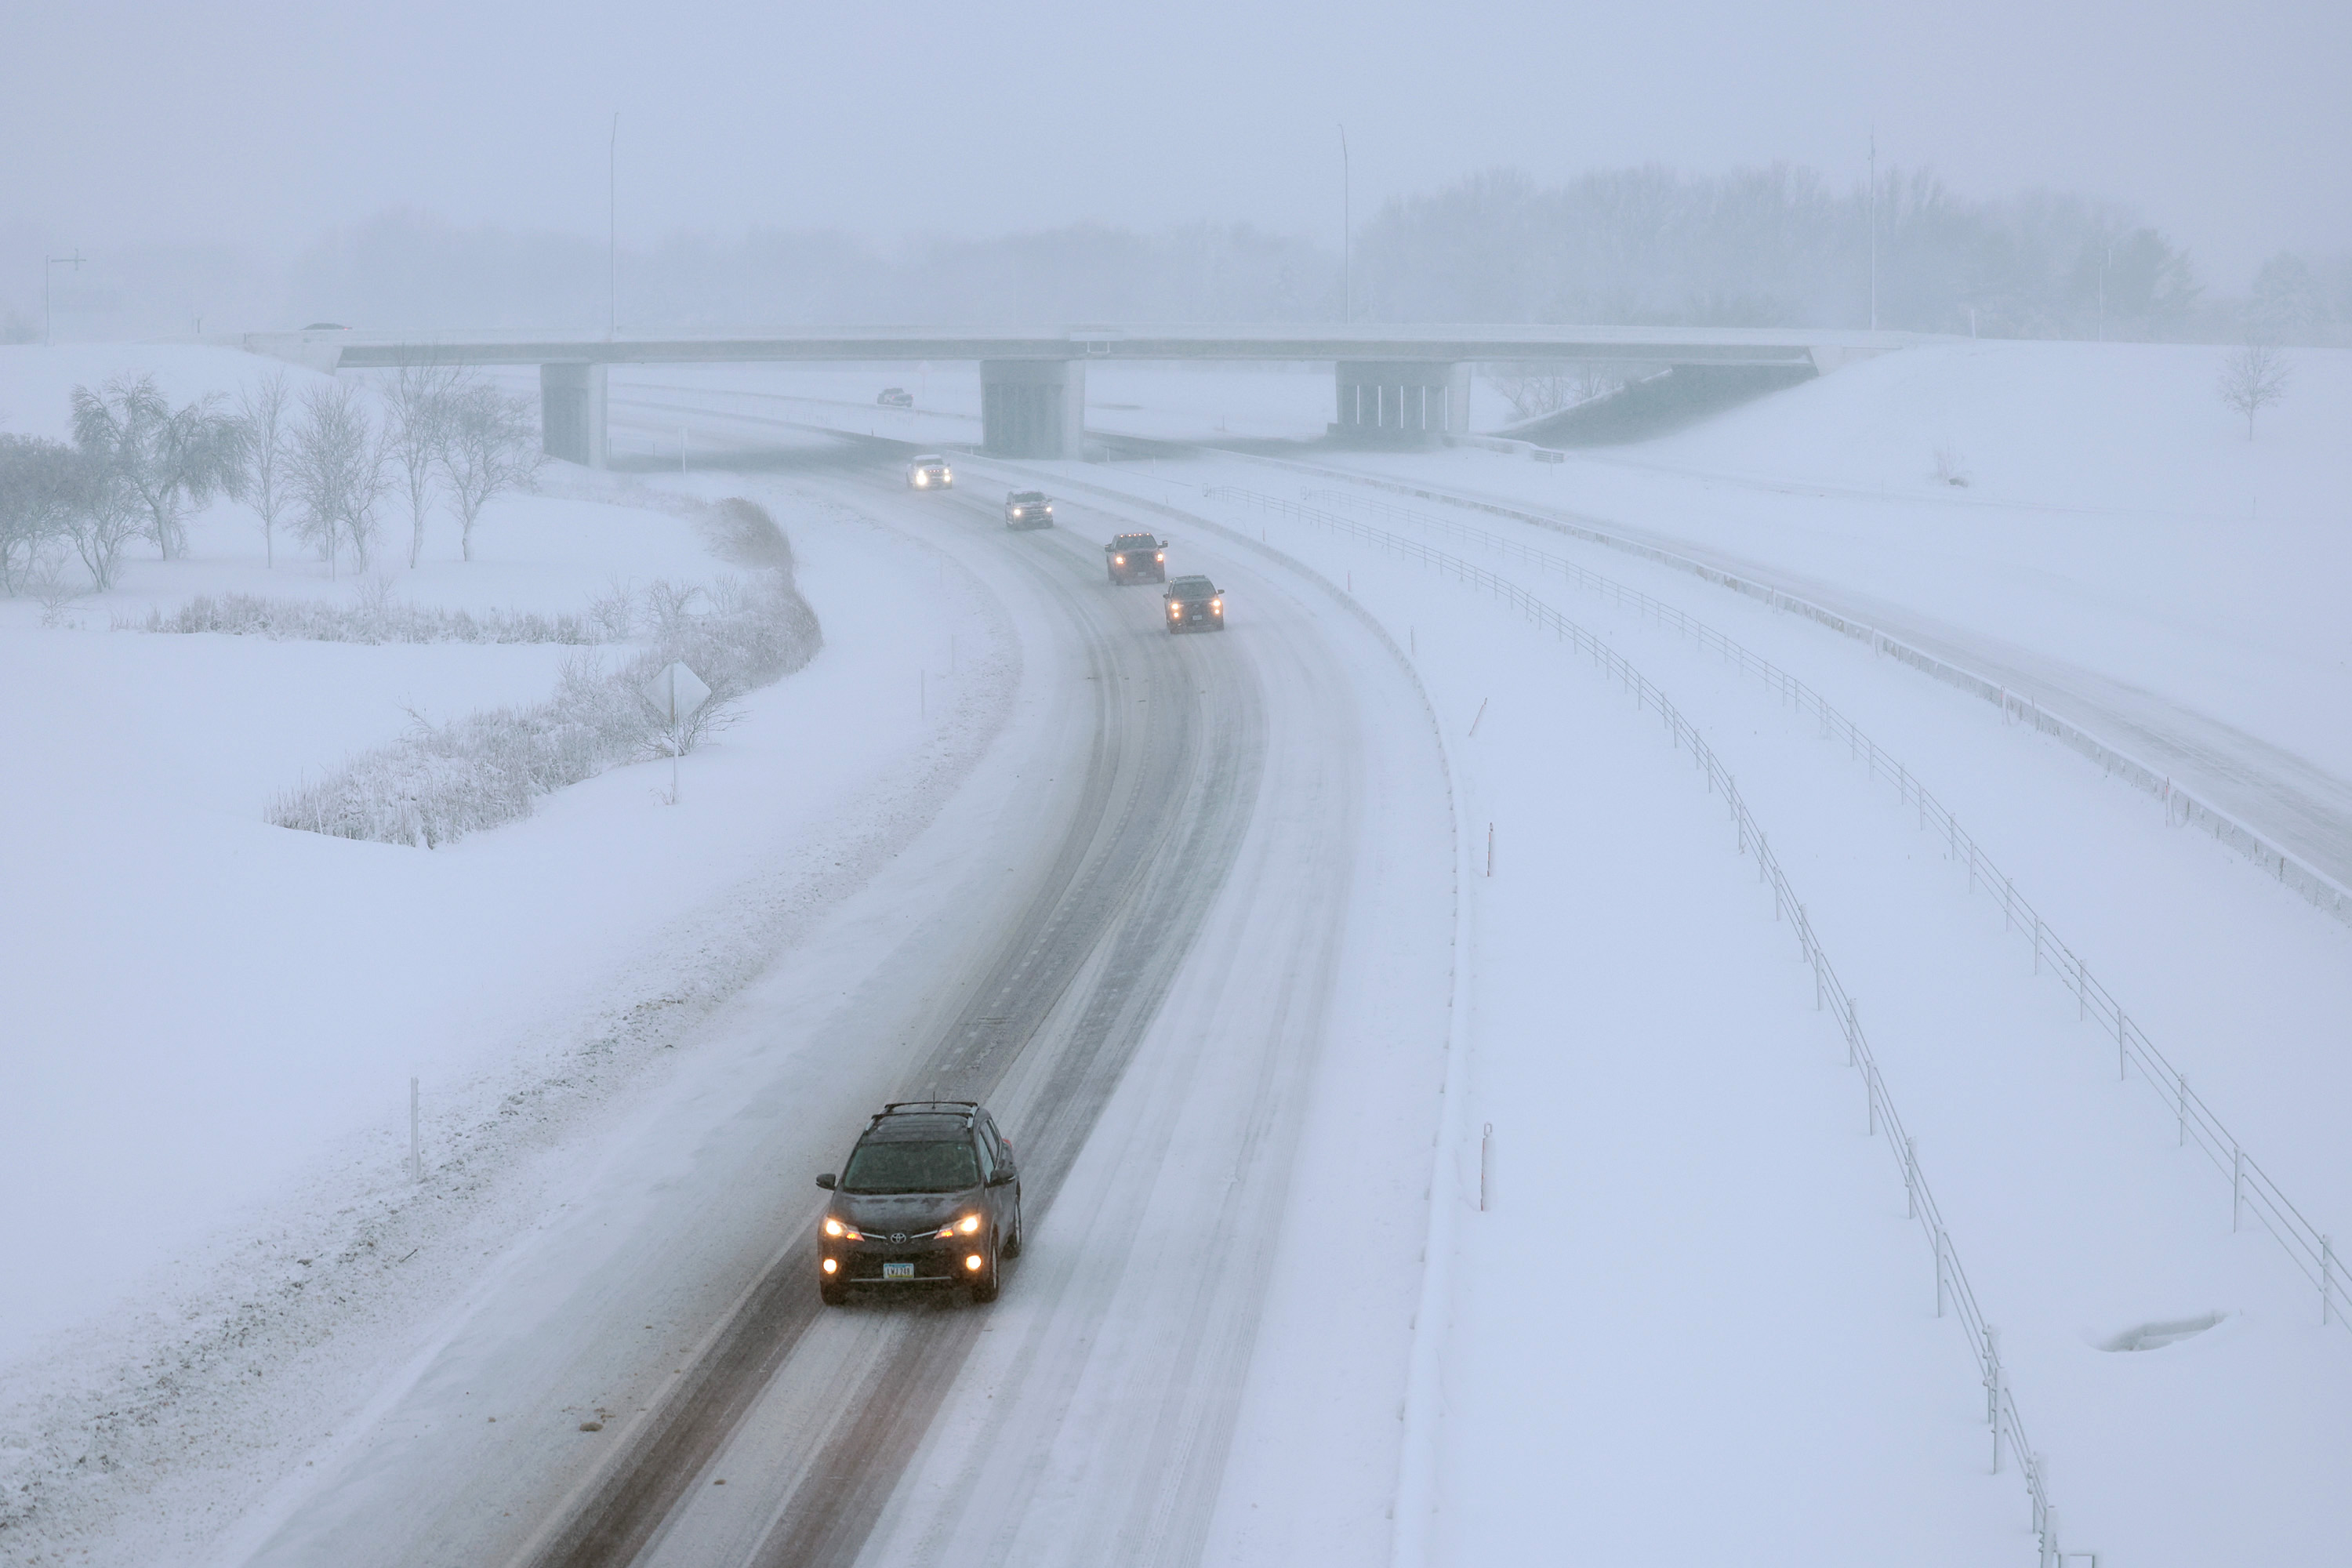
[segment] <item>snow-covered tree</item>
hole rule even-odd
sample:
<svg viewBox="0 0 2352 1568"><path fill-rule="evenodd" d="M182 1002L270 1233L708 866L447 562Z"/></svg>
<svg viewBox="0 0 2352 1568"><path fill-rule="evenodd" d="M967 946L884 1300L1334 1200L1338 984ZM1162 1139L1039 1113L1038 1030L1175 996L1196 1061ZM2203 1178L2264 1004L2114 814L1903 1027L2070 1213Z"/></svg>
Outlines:
<svg viewBox="0 0 2352 1568"><path fill-rule="evenodd" d="M2264 263L2254 279L2246 309L2246 328L2256 342L2271 343L2316 343L2330 314L2323 284L2311 267L2293 253L2282 251Z"/></svg>
<svg viewBox="0 0 2352 1568"><path fill-rule="evenodd" d="M303 414L293 430L288 455L289 496L298 507L296 531L336 571L344 546L349 545L355 569L365 571L376 529L376 510L387 489L385 437L370 416L361 387L348 382L315 388L303 398Z"/></svg>
<svg viewBox="0 0 2352 1568"><path fill-rule="evenodd" d="M72 489L64 519L65 531L89 574L93 587L103 593L113 585L124 547L152 527L147 497L131 481L123 466L110 460L104 451L78 450L71 470Z"/></svg>
<svg viewBox="0 0 2352 1568"><path fill-rule="evenodd" d="M245 427L248 468L248 493L264 531L266 563L274 567L274 540L279 518L288 504L288 473L292 395L288 374L279 369L246 386L240 394L240 415Z"/></svg>
<svg viewBox="0 0 2352 1568"><path fill-rule="evenodd" d="M28 584L45 558L60 553L76 493L78 456L73 448L57 441L0 433L0 591L14 596Z"/></svg>
<svg viewBox="0 0 2352 1568"><path fill-rule="evenodd" d="M245 480L245 433L243 424L226 412L217 393L174 410L162 395L152 375L125 375L111 379L96 392L78 385L71 394L72 424L76 445L108 468L144 510L143 528L166 560L185 552L184 510L204 504L217 494L240 495Z"/></svg>
<svg viewBox="0 0 2352 1568"><path fill-rule="evenodd" d="M529 400L503 393L488 383L468 379L453 389L446 400L446 424L440 460L445 479L459 514L463 559L472 562L472 535L482 508L497 494L528 486L545 460L536 420Z"/></svg>
<svg viewBox="0 0 2352 1568"><path fill-rule="evenodd" d="M387 391L388 414L384 437L400 474L412 526L408 563L413 569L421 562L433 475L443 457L448 440L452 395L458 384L457 372L452 367L422 364L400 366Z"/></svg>
<svg viewBox="0 0 2352 1568"><path fill-rule="evenodd" d="M2249 441L2253 438L2256 414L2282 400L2289 375L2289 363L2278 349L2267 343L2251 343L2227 356L2217 388L2224 405L2246 417Z"/></svg>

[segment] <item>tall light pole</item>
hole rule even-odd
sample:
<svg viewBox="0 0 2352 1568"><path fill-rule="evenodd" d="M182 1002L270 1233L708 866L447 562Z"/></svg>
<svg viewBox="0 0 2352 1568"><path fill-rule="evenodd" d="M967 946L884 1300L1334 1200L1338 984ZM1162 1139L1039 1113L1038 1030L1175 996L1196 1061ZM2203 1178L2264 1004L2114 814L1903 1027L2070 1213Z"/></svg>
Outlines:
<svg viewBox="0 0 2352 1568"><path fill-rule="evenodd" d="M1875 173L1875 139L1874 126L1870 132L1869 168L1870 188L1868 206L1869 248L1869 325L1872 331L1878 330L1878 260L1875 215L1878 199L1878 184Z"/></svg>
<svg viewBox="0 0 2352 1568"><path fill-rule="evenodd" d="M612 110L612 141L604 144L604 334L609 340L621 333L621 110Z"/></svg>
<svg viewBox="0 0 2352 1568"><path fill-rule="evenodd" d="M1339 131L1343 158L1343 322L1352 322L1352 257L1351 166L1344 124L1340 124Z"/></svg>
<svg viewBox="0 0 2352 1568"><path fill-rule="evenodd" d="M616 164L618 110L613 114L610 140L608 145L608 340L617 336L617 244Z"/></svg>
<svg viewBox="0 0 2352 1568"><path fill-rule="evenodd" d="M45 257L44 305L44 347L50 346L51 334L53 268L56 265L71 264L77 272L87 258L81 258L77 247L75 253L67 258Z"/></svg>

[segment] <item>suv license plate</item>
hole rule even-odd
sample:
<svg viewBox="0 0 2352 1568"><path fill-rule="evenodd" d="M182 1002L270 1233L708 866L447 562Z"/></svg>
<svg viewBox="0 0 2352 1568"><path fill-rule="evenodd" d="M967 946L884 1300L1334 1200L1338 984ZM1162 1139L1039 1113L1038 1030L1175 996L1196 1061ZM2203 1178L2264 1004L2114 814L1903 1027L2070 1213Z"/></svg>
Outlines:
<svg viewBox="0 0 2352 1568"><path fill-rule="evenodd" d="M883 1265L883 1277L885 1280L912 1280L915 1277L915 1264L911 1261L886 1261Z"/></svg>

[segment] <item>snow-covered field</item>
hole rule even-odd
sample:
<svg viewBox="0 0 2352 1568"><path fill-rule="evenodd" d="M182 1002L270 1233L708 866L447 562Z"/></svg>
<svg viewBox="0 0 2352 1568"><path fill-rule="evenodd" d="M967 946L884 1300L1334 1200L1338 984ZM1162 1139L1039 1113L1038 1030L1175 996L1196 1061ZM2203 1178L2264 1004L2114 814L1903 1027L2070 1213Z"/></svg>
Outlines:
<svg viewBox="0 0 2352 1568"><path fill-rule="evenodd" d="M2254 439L2211 395L2215 350L1984 342L1880 359L1638 447L1553 465L1478 451L1314 456L1305 467L1207 454L1153 465L969 465L968 487L1024 477L1164 532L1233 594L1233 628L1202 656L1245 669L1292 741L1378 783L1355 831L1392 836L1347 926L1380 977L1331 1005L1219 1489L1181 1533L1232 1563L1513 1558L2021 1563L2032 1556L2019 1455L1993 1475L1977 1365L1937 1291L1895 1160L1752 859L1654 715L1487 596L1391 552L1209 490L1329 490L1401 503L1346 475L1600 519L1885 609L1981 653L2138 691L2267 747L2216 756L2258 794L2273 757L2351 778L2343 622L2352 356L2305 353ZM223 589L340 597L353 587L280 557L225 502L198 519L193 560L134 563L115 592L49 616L1 600L8 1067L22 1089L0 1106L0 1488L36 1486L40 1556L290 1561L398 1500L377 1490L468 1465L426 1438L481 1379L503 1408L592 1315L689 1310L693 1281L589 1276L625 1258L693 1260L631 1237L724 1190L748 1152L716 1109L782 1126L824 1064L815 1018L923 924L1076 701L1058 645L1014 621L1034 536L911 534L861 521L833 484L693 469L693 453L865 427L875 390L918 395L907 429L941 442L977 421L969 372L636 372L614 378L615 452L686 452L666 491L758 495L791 533L826 650L683 766L620 768L438 852L314 838L260 819L273 791L432 716L542 696L562 658L541 647L266 643L109 629L113 616ZM2177 1146L2164 1098L2076 1017L2074 1001L1885 786L1767 686L1652 620L1405 521L1375 521L1528 585L1664 688L1738 778L1862 1016L1979 1296L2072 1550L2106 1562L2329 1561L2352 1523L2352 1342L2257 1227L2231 1235L2228 1180ZM1802 679L1907 766L1973 833L2322 1230L2352 1215L2351 934L2077 756L1864 645L1687 575L1487 513L1454 512L1706 620ZM1178 1188L1194 1163L1240 1173L1217 1119L1245 1101L1241 1028L1219 1013L1287 984L1254 933L1285 929L1332 885L1268 818L1208 918L1203 972L1238 988L1173 1004L1073 1180L1094 1181L944 1405L874 1542L924 1558L950 1521L1043 1560L1118 1516L1088 1486L1137 1487L1169 1443L1116 1375L1174 1352L1151 1334L1159 1279L1112 1232L1206 1223ZM392 591L420 605L575 609L617 580L706 579L719 569L672 501L584 475L499 503L483 524L484 560L452 560L448 530ZM1096 367L1090 422L1139 436L1313 435L1327 378ZM152 367L183 397L253 368L205 351L0 351L6 428L56 433L74 381ZM1449 845L1459 942L1382 956L1406 922L1382 912ZM971 1502L971 1435L1014 1435L1034 1510ZM1149 1085L1183 1086L1188 1131L1140 1165ZM665 1549L734 1538L755 1498L718 1493ZM426 1096L425 1153L441 1180L408 1188L407 1079ZM1450 970L1451 1045L1398 1036ZM1397 1289L1429 1224L1428 1293L1416 1315ZM2153 1350L2110 1349L2148 1324L2213 1325ZM761 1248L761 1227L720 1226L696 1247ZM1044 1384L1020 1370L1040 1353L1087 1358ZM1366 1526L1376 1498L1402 1499L1395 1532Z"/></svg>

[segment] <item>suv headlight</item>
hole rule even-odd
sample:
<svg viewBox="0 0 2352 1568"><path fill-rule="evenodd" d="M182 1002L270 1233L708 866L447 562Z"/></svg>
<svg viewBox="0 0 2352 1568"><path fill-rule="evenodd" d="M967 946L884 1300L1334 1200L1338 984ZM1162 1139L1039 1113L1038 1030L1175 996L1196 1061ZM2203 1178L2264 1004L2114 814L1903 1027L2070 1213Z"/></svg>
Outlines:
<svg viewBox="0 0 2352 1568"><path fill-rule="evenodd" d="M854 1240L863 1240L861 1232L845 1224L836 1217L828 1215L824 1222L823 1228L825 1235L832 1237Z"/></svg>
<svg viewBox="0 0 2352 1568"><path fill-rule="evenodd" d="M940 1239L950 1239L960 1234L968 1235L976 1234L982 1225L982 1216L975 1213L964 1216L943 1226L935 1234L935 1237Z"/></svg>

